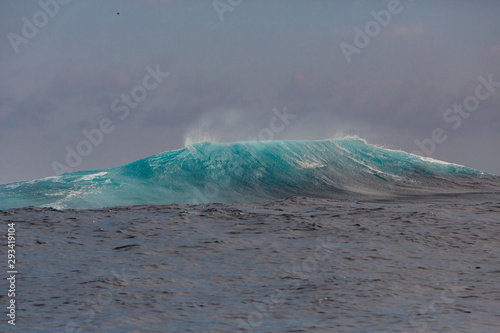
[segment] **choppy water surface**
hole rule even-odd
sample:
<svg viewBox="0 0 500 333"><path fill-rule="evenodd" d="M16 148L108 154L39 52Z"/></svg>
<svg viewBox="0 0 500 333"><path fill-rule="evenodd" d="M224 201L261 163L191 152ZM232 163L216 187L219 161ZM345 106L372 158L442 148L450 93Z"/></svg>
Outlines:
<svg viewBox="0 0 500 333"><path fill-rule="evenodd" d="M356 202L299 198L255 204L224 204L141 206L79 211L30 208L0 211L1 221L16 222L18 261L18 316L15 330L22 332L268 332L499 332L500 325L500 193L485 195L445 196L407 201ZM10 328L4 315L0 327L3 332ZM7 298L2 290L0 299L6 304ZM0 286L6 291L5 279Z"/></svg>

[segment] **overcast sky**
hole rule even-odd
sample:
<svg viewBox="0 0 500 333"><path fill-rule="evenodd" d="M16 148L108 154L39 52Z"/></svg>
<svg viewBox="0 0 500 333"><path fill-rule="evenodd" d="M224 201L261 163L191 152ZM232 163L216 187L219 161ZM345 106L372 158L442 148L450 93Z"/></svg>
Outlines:
<svg viewBox="0 0 500 333"><path fill-rule="evenodd" d="M99 169L122 165L160 152L181 148L187 143L199 140L238 141L261 137L279 139L321 139L355 134L374 144L410 152L418 150L425 155L500 175L500 1L389 1L199 0L146 0L142 1L94 0L44 0L39 1L1 1L0 9L0 184L55 175L56 171ZM68 151L78 154L67 159Z"/></svg>

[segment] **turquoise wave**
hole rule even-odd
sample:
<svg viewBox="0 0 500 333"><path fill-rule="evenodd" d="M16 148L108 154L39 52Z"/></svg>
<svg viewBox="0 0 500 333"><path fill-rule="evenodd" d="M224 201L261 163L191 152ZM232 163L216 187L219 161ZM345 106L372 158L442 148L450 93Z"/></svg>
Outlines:
<svg viewBox="0 0 500 333"><path fill-rule="evenodd" d="M279 141L223 143L201 142L182 149L161 153L123 166L101 170L77 172L30 181L0 185L0 209L16 208L29 206L82 209L131 205L185 203L192 204L217 202L232 203L244 203L282 199L294 196L354 200L404 197L408 196L491 191L498 191L500 187L499 177L462 166L416 156L405 152L386 149L367 144L364 140L357 138L344 138L315 141Z"/></svg>

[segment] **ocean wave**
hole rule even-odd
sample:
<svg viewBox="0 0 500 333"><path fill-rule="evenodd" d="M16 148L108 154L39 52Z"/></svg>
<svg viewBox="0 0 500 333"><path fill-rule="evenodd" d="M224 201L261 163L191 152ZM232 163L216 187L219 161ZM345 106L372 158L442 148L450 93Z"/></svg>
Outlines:
<svg viewBox="0 0 500 333"><path fill-rule="evenodd" d="M161 153L123 166L102 170L76 172L27 182L0 185L0 208L5 209L31 206L81 209L131 205L185 203L207 203L212 202L243 203L282 199L295 196L352 200L390 198L424 195L493 191L500 191L500 177L463 166L414 155L401 151L386 149L367 144L364 140L357 138L344 138L313 141L275 141L222 143L204 142L196 143L182 149Z"/></svg>

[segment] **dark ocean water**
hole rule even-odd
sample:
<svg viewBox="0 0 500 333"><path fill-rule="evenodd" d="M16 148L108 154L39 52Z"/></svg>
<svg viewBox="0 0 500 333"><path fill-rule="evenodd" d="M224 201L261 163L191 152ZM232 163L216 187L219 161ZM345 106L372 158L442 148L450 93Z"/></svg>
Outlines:
<svg viewBox="0 0 500 333"><path fill-rule="evenodd" d="M7 323L6 308L8 304L6 279L2 279L0 297L4 307L0 331L39 332L500 332L500 192L485 194L439 195L396 200L347 201L298 197L255 204L219 203L195 205L133 206L87 210L57 210L49 208L23 208L0 211L0 218L6 235L8 223L15 223L17 260L16 293L17 315L15 328Z"/></svg>

